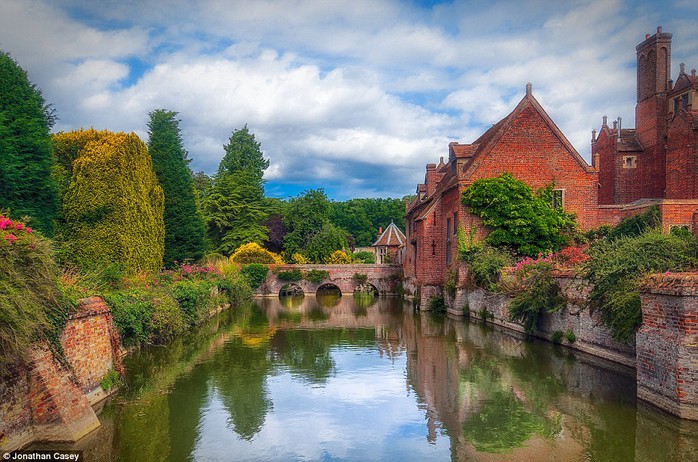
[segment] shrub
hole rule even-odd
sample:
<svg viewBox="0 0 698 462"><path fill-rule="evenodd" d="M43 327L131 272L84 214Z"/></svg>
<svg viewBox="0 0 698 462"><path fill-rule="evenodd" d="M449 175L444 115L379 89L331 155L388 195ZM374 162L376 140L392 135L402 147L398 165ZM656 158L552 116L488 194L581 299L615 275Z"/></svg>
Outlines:
<svg viewBox="0 0 698 462"><path fill-rule="evenodd" d="M58 336L67 319L68 303L58 286L60 274L54 260L50 241L38 235L19 221L14 221L0 213L0 362L11 362L21 358L33 340L41 338L48 338L54 348L60 350Z"/></svg>
<svg viewBox="0 0 698 462"><path fill-rule="evenodd" d="M210 294L211 282L204 280L182 280L172 284L170 290L172 295L179 305L183 313L185 321L190 325L198 324L204 317L210 305Z"/></svg>
<svg viewBox="0 0 698 462"><path fill-rule="evenodd" d="M116 370L112 369L101 379L100 386L104 391L108 391L114 388L121 386L122 382L119 374Z"/></svg>
<svg viewBox="0 0 698 462"><path fill-rule="evenodd" d="M445 302L444 298L441 296L434 296L428 299L428 309L433 312L438 313L445 313L447 308Z"/></svg>
<svg viewBox="0 0 698 462"><path fill-rule="evenodd" d="M325 270L317 270L313 269L306 272L304 278L309 281L315 283L319 283L328 278L329 276L329 272Z"/></svg>
<svg viewBox="0 0 698 462"><path fill-rule="evenodd" d="M240 273L245 278L252 289L256 289L262 285L267 278L269 269L266 265L259 263L249 263L241 266Z"/></svg>
<svg viewBox="0 0 698 462"><path fill-rule="evenodd" d="M480 250L472 253L468 260L475 284L480 287L490 291L495 291L503 268L512 264L512 258L506 251L488 246L483 246Z"/></svg>
<svg viewBox="0 0 698 462"><path fill-rule="evenodd" d="M646 211L635 216L623 219L618 225L610 230L607 235L607 239L614 240L623 237L633 237L638 236L651 229L658 228L661 224L661 214L658 206L655 205L651 207Z"/></svg>
<svg viewBox="0 0 698 462"><path fill-rule="evenodd" d="M448 294L451 298L455 297L457 288L456 273L455 269L449 269L446 274L444 285L444 289Z"/></svg>
<svg viewBox="0 0 698 462"><path fill-rule="evenodd" d="M91 130L82 130L74 132L54 134L55 152L59 163L67 168L66 176L70 181L62 198L63 221L60 225L59 233L65 244L66 258L84 268L96 268L114 263L122 264L126 273L134 274L140 271L154 273L161 269L164 249L164 194L152 169L152 162L145 145L135 134L115 133Z"/></svg>
<svg viewBox="0 0 698 462"><path fill-rule="evenodd" d="M263 248L258 243L251 242L238 247L230 257L230 261L237 263L244 264L256 263L261 264L284 264L283 260L280 255Z"/></svg>
<svg viewBox="0 0 698 462"><path fill-rule="evenodd" d="M375 253L370 251L361 251L353 253L352 257L354 262L357 263L373 264L376 262L375 257Z"/></svg>
<svg viewBox="0 0 698 462"><path fill-rule="evenodd" d="M342 250L335 250L325 259L325 263L330 264L352 264L352 259L346 252Z"/></svg>
<svg viewBox="0 0 698 462"><path fill-rule="evenodd" d="M641 322L641 311L639 285L644 275L655 272L680 271L695 267L698 262L696 257L698 248L696 241L692 236L685 238L673 235L663 235L657 230L650 230L638 236L599 241L592 245L589 251L591 258L584 263L582 276L593 285L587 303L592 312L598 311L603 322L611 331L615 339L622 342L628 342L634 339L635 333Z"/></svg>
<svg viewBox="0 0 698 462"><path fill-rule="evenodd" d="M300 281L303 277L302 273L300 269L294 269L290 270L284 271L279 271L276 273L279 280L286 281Z"/></svg>
<svg viewBox="0 0 698 462"><path fill-rule="evenodd" d="M368 280L368 275L361 273L355 273L352 278L357 283L355 284L361 285L366 284Z"/></svg>
<svg viewBox="0 0 698 462"><path fill-rule="evenodd" d="M183 313L176 301L169 292L162 290L154 291L149 301L152 305L151 317L148 324L148 328L149 332L148 339L151 343L159 344L163 344L170 341L178 334L184 331L187 324Z"/></svg>
<svg viewBox="0 0 698 462"><path fill-rule="evenodd" d="M292 264L310 264L310 260L301 254L299 253L293 253L290 259Z"/></svg>
<svg viewBox="0 0 698 462"><path fill-rule="evenodd" d="M536 193L526 184L506 172L498 177L492 178L478 179L463 192L462 203L470 208L470 212L482 218L482 222L490 231L485 241L495 247L506 246L514 250L517 254L530 256L555 251L565 246L577 232L574 216L566 213L561 209L552 206L553 185L543 188Z"/></svg>
<svg viewBox="0 0 698 462"><path fill-rule="evenodd" d="M551 334L550 341L554 343L560 343L564 335L563 331L557 330Z"/></svg>
<svg viewBox="0 0 698 462"><path fill-rule="evenodd" d="M147 341L149 336L149 321L152 316L153 306L151 300L151 296L145 289L130 289L128 290L118 291L103 293L102 295L110 308L113 319L120 333L124 345L132 345Z"/></svg>
<svg viewBox="0 0 698 462"><path fill-rule="evenodd" d="M537 326L540 315L544 311L551 313L558 311L564 307L566 302L555 279L552 274L553 265L549 256L517 265L515 276L517 292L509 306L509 315L511 320L522 324L528 334L533 332Z"/></svg>
<svg viewBox="0 0 698 462"><path fill-rule="evenodd" d="M568 342L570 343L574 343L576 340L576 334L571 329L567 329L569 330L566 330L564 335Z"/></svg>

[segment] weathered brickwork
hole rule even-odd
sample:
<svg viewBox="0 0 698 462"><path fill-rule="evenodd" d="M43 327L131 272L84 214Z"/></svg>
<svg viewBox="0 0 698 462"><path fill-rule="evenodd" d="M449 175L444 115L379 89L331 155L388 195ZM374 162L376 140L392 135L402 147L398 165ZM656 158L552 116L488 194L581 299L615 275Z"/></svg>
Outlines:
<svg viewBox="0 0 698 462"><path fill-rule="evenodd" d="M642 295L642 307L643 323L636 336L638 397L683 418L698 420L698 275L655 275L645 282Z"/></svg>
<svg viewBox="0 0 698 462"><path fill-rule="evenodd" d="M20 448L33 441L76 441L100 425L91 405L106 396L99 385L102 378L112 369L121 370L121 348L118 333L112 324L110 311L101 298L93 297L80 301L76 311L72 313L60 338L69 368L56 360L45 343L36 343L28 353L26 364L16 364L5 370L0 378L0 450L11 450Z"/></svg>
<svg viewBox="0 0 698 462"><path fill-rule="evenodd" d="M359 284L354 276L358 274L367 276L367 283L373 285L381 294L396 295L402 278L402 268L398 266L366 264L362 265L278 265L268 272L267 280L256 290L257 295L265 295L278 296L282 288L291 283L300 287L304 293L314 293L321 287L327 285L335 286L344 294L352 294L357 288ZM303 273L312 270L321 270L330 272L328 278L320 282L313 282L303 279L296 281L280 280L276 274L281 271L288 271L290 270L299 270Z"/></svg>

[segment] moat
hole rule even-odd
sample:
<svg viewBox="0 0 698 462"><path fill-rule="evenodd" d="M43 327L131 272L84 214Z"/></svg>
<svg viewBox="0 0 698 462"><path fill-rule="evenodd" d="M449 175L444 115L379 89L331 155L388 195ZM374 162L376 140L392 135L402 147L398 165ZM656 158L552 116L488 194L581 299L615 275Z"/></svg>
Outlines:
<svg viewBox="0 0 698 462"><path fill-rule="evenodd" d="M302 298L266 298L223 313L201 328L167 346L146 348L126 358L126 385L104 405L99 416L103 426L74 445L34 444L34 449L59 448L83 450L85 461L234 461L251 460L396 461L450 460L497 461L501 460L610 461L675 461L698 460L698 423L677 419L636 400L635 371L544 342L535 342L476 323L413 312L410 304L395 298L355 298L351 296L306 297Z"/></svg>

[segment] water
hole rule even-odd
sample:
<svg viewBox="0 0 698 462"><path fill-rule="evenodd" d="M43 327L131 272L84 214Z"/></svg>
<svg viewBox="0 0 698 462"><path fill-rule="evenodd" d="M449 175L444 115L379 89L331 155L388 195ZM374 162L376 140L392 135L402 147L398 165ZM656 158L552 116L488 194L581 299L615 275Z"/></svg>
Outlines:
<svg viewBox="0 0 698 462"><path fill-rule="evenodd" d="M126 358L127 386L105 404L100 415L103 426L73 446L48 445L84 451L85 461L300 461L311 460L334 461L508 461L698 461L698 424L674 418L636 401L634 371L547 343L527 341L519 336L474 323L413 313L409 305L396 299L307 296L303 298L264 299L222 314L200 329L166 347L149 347Z"/></svg>

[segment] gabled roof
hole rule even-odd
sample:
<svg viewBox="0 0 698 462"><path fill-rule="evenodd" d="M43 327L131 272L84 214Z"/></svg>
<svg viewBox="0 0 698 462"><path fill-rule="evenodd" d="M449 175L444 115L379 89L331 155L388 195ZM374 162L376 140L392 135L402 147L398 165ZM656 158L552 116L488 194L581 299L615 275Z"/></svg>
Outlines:
<svg viewBox="0 0 698 462"><path fill-rule="evenodd" d="M695 70L692 70L690 75L685 72L684 64L682 62L680 72L675 83L673 87L669 93L669 98L675 95L690 89L694 89L698 88L698 77L695 72Z"/></svg>
<svg viewBox="0 0 698 462"><path fill-rule="evenodd" d="M470 149L463 149L469 153L472 152L471 158L468 164L466 164L466 169L470 170L477 167L479 158L491 152L521 113L527 108L531 108L537 112L553 134L555 135L584 171L594 171L580 155L535 98L532 93L531 83L526 85L526 94L511 113L495 124L482 135L471 145Z"/></svg>
<svg viewBox="0 0 698 462"><path fill-rule="evenodd" d="M618 152L638 152L644 149L637 137L635 129L621 129L620 143L618 143Z"/></svg>
<svg viewBox="0 0 698 462"><path fill-rule="evenodd" d="M405 235L401 231L392 221L385 230L379 237L376 242L373 243L372 246L395 246L397 247L405 245L406 239Z"/></svg>

